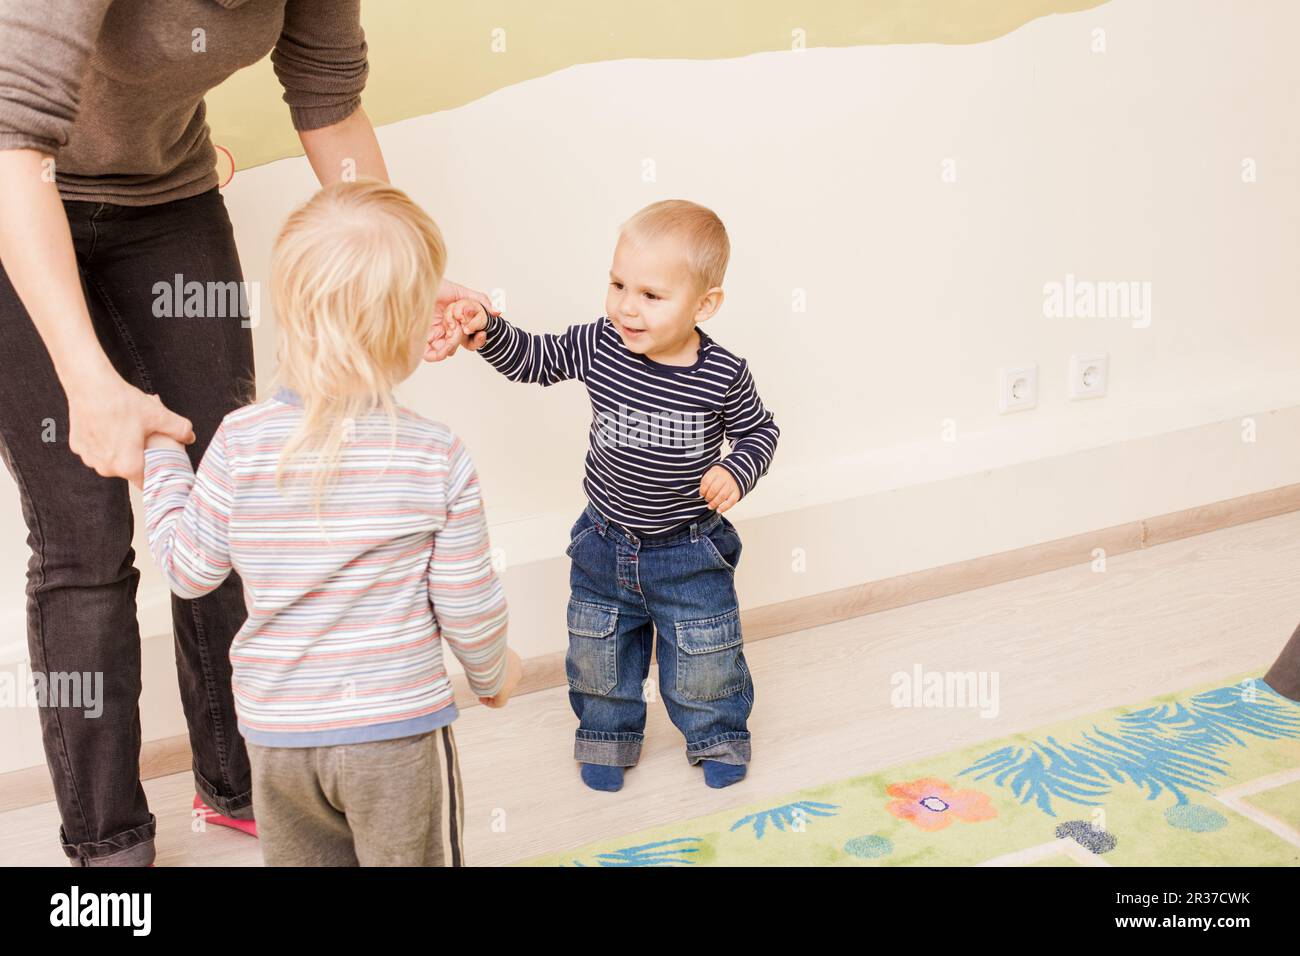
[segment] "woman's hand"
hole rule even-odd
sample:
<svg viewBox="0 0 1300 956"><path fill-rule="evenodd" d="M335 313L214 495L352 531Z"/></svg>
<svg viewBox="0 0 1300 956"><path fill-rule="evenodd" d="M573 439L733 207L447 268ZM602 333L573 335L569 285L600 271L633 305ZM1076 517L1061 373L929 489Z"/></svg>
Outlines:
<svg viewBox="0 0 1300 956"><path fill-rule="evenodd" d="M143 473L143 447L147 435L158 430L188 444L195 439L189 421L168 411L157 397L151 397L126 383L114 369L97 340L82 291L68 221L56 184L44 177L46 155L31 149L0 150L0 260L47 350L69 404L69 448L101 476L140 480Z"/></svg>
<svg viewBox="0 0 1300 956"><path fill-rule="evenodd" d="M477 302L493 315L500 315L499 310L495 309L489 299L484 294L457 284L445 278L440 285L434 312L434 317L429 329L428 346L423 359L428 362L441 361L451 356L461 344L459 331L455 323L448 321L448 307L462 299L469 299Z"/></svg>
<svg viewBox="0 0 1300 956"><path fill-rule="evenodd" d="M191 421L168 410L157 395L148 395L114 375L100 381L80 383L69 395L69 447L88 466L104 477L122 477L139 487L143 481L144 449L147 437L152 433L159 432L183 444L192 443L195 439Z"/></svg>

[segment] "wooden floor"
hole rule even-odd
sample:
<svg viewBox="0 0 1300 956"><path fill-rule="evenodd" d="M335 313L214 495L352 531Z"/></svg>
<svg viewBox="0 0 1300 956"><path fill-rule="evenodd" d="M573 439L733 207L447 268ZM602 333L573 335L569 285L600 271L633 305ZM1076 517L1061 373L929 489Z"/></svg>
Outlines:
<svg viewBox="0 0 1300 956"><path fill-rule="evenodd" d="M573 717L564 688L538 692L515 700L501 711L470 707L454 725L466 784L468 863L496 865L746 803L946 751L957 747L1207 682L1254 668L1262 675L1300 619L1300 513L1292 513L1112 558L1104 574L1079 566L758 642L745 651L755 680L754 757L747 780L720 792L704 787L700 770L686 764L683 742L657 700L651 707L642 759L618 794L592 792L581 785L572 756ZM158 824L158 865L257 865L261 861L256 840L221 828L190 833L191 779L184 773L145 784ZM974 710L892 708L890 675L919 665L927 670L998 672L1000 713L990 720ZM63 864L53 803L0 814L0 863L10 865Z"/></svg>

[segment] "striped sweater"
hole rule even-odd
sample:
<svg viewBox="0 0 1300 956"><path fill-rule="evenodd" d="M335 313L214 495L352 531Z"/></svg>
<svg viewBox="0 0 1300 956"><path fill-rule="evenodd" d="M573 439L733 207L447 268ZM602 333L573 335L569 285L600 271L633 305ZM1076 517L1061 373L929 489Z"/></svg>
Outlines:
<svg viewBox="0 0 1300 956"><path fill-rule="evenodd" d="M608 518L638 533L653 534L670 530L710 512L699 490L704 473L719 464L735 478L743 498L769 469L780 431L759 396L746 361L730 352L697 327L700 342L696 361L690 366L665 365L629 349L607 316L588 324L571 325L561 334L531 334L490 313L480 354L509 380L549 386L573 378L585 383L593 410L583 486L590 502ZM723 438L730 442L729 454L719 458Z"/></svg>
<svg viewBox="0 0 1300 956"><path fill-rule="evenodd" d="M278 455L302 417L301 398L283 387L272 398L231 412L219 426L195 474L185 451L164 448L146 449L143 493L150 550L175 595L193 599L216 589L234 569L242 580L248 616L232 643L233 690L240 730L248 741L266 746L302 747L380 740L418 734L449 723L458 715L440 647L444 639L463 665L474 694L491 697L504 684L507 613L502 586L494 570L477 474L464 445L446 427L399 406L395 447L387 416L379 410L355 422L341 458L337 484L325 495L318 519L308 492L307 465L297 461L287 469L283 493L274 487Z"/></svg>

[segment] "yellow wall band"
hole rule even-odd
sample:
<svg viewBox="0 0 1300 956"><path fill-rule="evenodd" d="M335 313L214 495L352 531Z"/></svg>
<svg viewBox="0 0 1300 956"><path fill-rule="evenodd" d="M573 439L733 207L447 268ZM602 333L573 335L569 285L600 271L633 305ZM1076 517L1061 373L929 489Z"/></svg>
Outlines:
<svg viewBox="0 0 1300 956"><path fill-rule="evenodd" d="M801 41L807 48L919 43L966 44L996 39L1041 16L1094 8L1106 0L816 0L617 0L477 0L473 3L452 3L439 0L363 0L362 16L372 63L363 105L375 126L457 107L494 91L577 64L631 58L718 59L791 49ZM235 75L208 96L209 119L215 142L229 150L238 169L302 153L268 59Z"/></svg>

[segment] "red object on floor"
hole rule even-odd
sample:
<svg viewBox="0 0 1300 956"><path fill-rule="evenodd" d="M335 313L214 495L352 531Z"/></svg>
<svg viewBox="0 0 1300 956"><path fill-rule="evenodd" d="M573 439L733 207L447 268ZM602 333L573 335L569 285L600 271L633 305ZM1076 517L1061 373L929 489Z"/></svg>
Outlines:
<svg viewBox="0 0 1300 956"><path fill-rule="evenodd" d="M193 803L193 809L202 812L205 822L238 830L254 837L258 836L255 820L243 820L231 818L216 812L205 803L196 792Z"/></svg>

